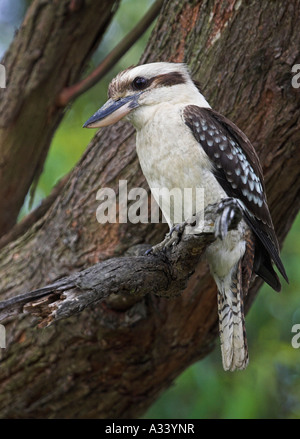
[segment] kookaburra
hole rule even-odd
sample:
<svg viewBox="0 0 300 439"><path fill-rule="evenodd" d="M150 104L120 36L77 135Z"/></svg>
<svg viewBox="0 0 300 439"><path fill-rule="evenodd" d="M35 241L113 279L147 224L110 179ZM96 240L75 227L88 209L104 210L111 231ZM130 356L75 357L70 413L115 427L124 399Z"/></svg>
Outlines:
<svg viewBox="0 0 300 439"><path fill-rule="evenodd" d="M225 370L245 369L248 362L248 354L243 311L243 297L247 292L250 277L243 283L243 261L247 252L248 244L253 253L251 269L278 292L281 287L278 277L272 266L272 260L287 281L287 276L279 255L279 248L267 202L261 165L254 149L247 137L237 126L220 114L212 109L202 94L197 83L192 80L185 64L157 62L129 68L119 74L111 81L108 91L109 100L85 123L83 127L94 128L108 126L122 119L131 122L136 129L136 147L141 167L151 189L166 188L170 191L174 188L204 188L204 208L211 204L226 202L227 198L233 200L242 212L242 219L238 224L237 228L218 238L206 249L205 256L218 288L218 303L219 325L223 366ZM176 224L173 212L168 201L164 203L158 200L170 228Z"/></svg>

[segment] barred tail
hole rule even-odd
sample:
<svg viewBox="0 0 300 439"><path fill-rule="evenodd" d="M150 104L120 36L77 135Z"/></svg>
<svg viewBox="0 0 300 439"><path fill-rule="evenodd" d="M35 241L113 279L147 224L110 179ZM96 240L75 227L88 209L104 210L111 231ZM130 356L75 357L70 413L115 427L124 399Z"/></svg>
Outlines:
<svg viewBox="0 0 300 439"><path fill-rule="evenodd" d="M218 302L219 328L221 344L222 359L224 370L229 370L231 371L245 369L249 361L245 325L242 294L241 281L241 273L240 264L237 264L231 271L231 273L224 279L215 279L218 286Z"/></svg>

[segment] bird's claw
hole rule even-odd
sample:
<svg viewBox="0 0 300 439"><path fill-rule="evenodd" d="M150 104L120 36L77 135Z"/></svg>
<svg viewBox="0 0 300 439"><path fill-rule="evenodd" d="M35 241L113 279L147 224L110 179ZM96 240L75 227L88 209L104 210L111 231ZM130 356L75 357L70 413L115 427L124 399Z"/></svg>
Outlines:
<svg viewBox="0 0 300 439"><path fill-rule="evenodd" d="M218 214L217 218L215 222L215 234L216 238L220 238L222 240L225 238L229 230L236 228L242 218L242 211L240 206L237 200L233 198L226 198L220 202L217 212Z"/></svg>
<svg viewBox="0 0 300 439"><path fill-rule="evenodd" d="M167 249L178 244L179 243L184 232L186 226L190 224L188 221L184 221L184 222L180 224L174 225L166 235L164 240L160 243L154 246L150 249L146 251L145 255L152 254L157 254L161 252L166 252Z"/></svg>
<svg viewBox="0 0 300 439"><path fill-rule="evenodd" d="M144 254L147 255L151 254L153 250L153 247L152 247L148 249L147 249Z"/></svg>

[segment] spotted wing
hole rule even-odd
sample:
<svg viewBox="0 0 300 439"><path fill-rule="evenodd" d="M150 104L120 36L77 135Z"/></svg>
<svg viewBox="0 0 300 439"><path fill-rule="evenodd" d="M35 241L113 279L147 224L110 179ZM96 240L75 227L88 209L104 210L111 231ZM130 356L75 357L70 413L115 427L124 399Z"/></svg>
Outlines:
<svg viewBox="0 0 300 439"><path fill-rule="evenodd" d="M183 115L185 123L191 130L194 136L209 157L214 166L214 175L228 196L238 199L243 209L245 220L258 238L255 271L259 275L276 290L280 290L280 283L271 263L271 258L287 281L287 276L279 255L279 248L266 198L262 169L256 153L251 143L242 131L228 119L211 109L203 108L194 105L190 105L185 108Z"/></svg>

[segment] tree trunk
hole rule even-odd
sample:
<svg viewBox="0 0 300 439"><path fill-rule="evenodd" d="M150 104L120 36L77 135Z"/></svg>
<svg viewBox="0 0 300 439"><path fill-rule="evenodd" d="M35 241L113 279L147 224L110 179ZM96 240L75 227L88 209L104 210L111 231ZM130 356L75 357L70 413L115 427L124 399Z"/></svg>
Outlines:
<svg viewBox="0 0 300 439"><path fill-rule="evenodd" d="M40 176L52 137L63 116L64 109L58 105L57 98L60 91L78 81L82 72L104 33L120 1L97 1L65 0L58 2L49 2L42 0L36 0L31 4L23 23L2 63L6 67L7 89L1 89L0 112L0 152L1 162L0 185L0 236L6 233L15 223L20 209L30 186Z"/></svg>
<svg viewBox="0 0 300 439"><path fill-rule="evenodd" d="M36 319L24 314L6 319L7 348L1 350L2 358L0 372L0 412L2 417L67 418L127 418L140 416L188 365L202 358L213 349L217 332L217 311L216 288L204 261L198 265L187 287L181 296L168 300L149 294L133 304L129 300L121 307L111 299L42 330L36 329ZM298 1L214 1L166 0L141 62L165 61L187 62L195 78L201 82L204 94L212 106L235 122L253 142L263 165L269 204L280 244L286 235L299 208L299 147L300 135L297 125L300 114L299 90L292 87L292 67L299 59L300 36L298 29L300 6ZM99 203L95 198L100 187L110 187L118 191L118 180L127 180L129 187L147 187L136 157L134 131L132 127L121 122L112 128L101 130L95 137L47 213L33 225L19 238L2 249L0 257L0 288L2 300L33 289L106 259L124 254L132 246L143 243L155 244L162 238L167 226L163 224L98 224L95 213ZM254 279L245 306L250 305L262 282ZM36 101L30 95L18 112L30 114ZM19 124L15 135L22 140L26 129ZM44 104L41 110L45 119L47 110Z"/></svg>

